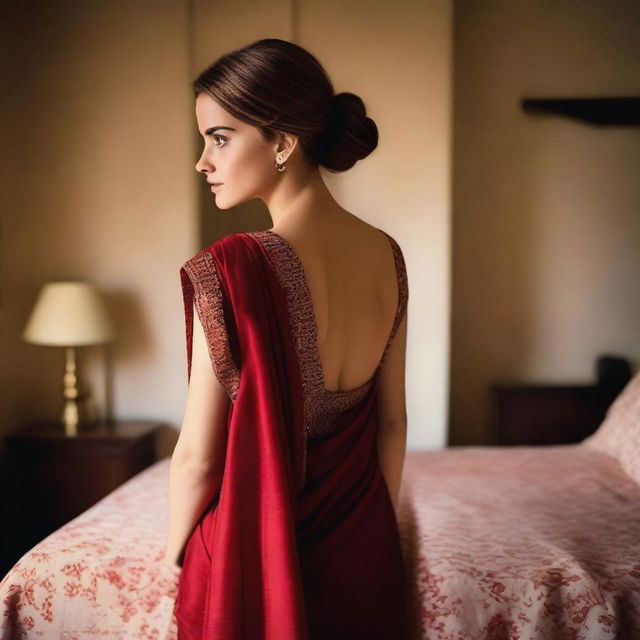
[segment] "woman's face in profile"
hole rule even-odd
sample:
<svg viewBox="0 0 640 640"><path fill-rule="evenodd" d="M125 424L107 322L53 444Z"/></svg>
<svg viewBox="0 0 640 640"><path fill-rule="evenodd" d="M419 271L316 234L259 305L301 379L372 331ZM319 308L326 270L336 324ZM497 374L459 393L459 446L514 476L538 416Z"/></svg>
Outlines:
<svg viewBox="0 0 640 640"><path fill-rule="evenodd" d="M267 143L263 138L258 128L239 120L223 109L212 97L201 93L196 99L196 115L199 131L204 140L204 148L201 156L195 166L196 170L203 173L208 183L223 183L213 190L218 208L227 209L257 197L266 200L276 185L280 174L275 166L275 159L278 142Z"/></svg>

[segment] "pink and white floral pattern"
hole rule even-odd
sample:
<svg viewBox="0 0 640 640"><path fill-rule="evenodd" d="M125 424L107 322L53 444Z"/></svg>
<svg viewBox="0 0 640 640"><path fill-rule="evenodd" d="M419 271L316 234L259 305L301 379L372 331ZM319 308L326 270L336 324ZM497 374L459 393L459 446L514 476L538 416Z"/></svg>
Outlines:
<svg viewBox="0 0 640 640"><path fill-rule="evenodd" d="M80 640L94 638L125 640L161 640L178 637L173 615L180 568L163 560L166 531L169 459L165 458L131 479L83 513L44 539L21 558L0 582L0 600L2 607L0 622L0 639L11 640L41 638L47 640Z"/></svg>
<svg viewBox="0 0 640 640"><path fill-rule="evenodd" d="M412 593L412 617L417 630L413 637L443 640L546 640L550 639L595 640L640 638L640 487L612 457L579 444L541 447L458 447L440 451L408 452L398 510L402 540Z"/></svg>
<svg viewBox="0 0 640 640"><path fill-rule="evenodd" d="M549 447L463 447L434 451L407 451L398 515L412 598L410 603L416 637L443 640L547 640L553 638L592 640L640 638L640 487L614 457L583 443ZM36 638L74 640L86 638L176 640L177 632L173 610L180 568L163 562L167 510L166 493L170 459L165 458L142 472L75 519L43 540L21 558L0 583L2 610L0 637L13 640Z"/></svg>

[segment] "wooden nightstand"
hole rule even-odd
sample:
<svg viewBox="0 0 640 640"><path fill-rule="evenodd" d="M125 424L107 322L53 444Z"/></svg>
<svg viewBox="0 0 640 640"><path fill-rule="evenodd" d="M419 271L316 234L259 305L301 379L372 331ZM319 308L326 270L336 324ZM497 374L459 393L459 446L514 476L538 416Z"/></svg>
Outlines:
<svg viewBox="0 0 640 640"><path fill-rule="evenodd" d="M529 384L515 385L495 384L490 386L493 410L494 445L544 445L577 443L593 433L604 418L606 407L595 386L585 385L541 385Z"/></svg>
<svg viewBox="0 0 640 640"><path fill-rule="evenodd" d="M82 430L75 438L65 437L62 426L46 424L31 425L5 437L4 441L9 455L10 464L20 500L15 503L22 506L19 521L23 524L28 520L29 537L39 540L78 515L130 478L156 461L154 443L156 431L161 428L162 423L133 421L99 425L89 430Z"/></svg>
<svg viewBox="0 0 640 640"><path fill-rule="evenodd" d="M632 377L630 362L624 358L610 355L601 355L596 362L596 382L588 385L504 384L492 384L489 389L493 415L493 445L549 445L578 443L593 433L602 422L609 407Z"/></svg>

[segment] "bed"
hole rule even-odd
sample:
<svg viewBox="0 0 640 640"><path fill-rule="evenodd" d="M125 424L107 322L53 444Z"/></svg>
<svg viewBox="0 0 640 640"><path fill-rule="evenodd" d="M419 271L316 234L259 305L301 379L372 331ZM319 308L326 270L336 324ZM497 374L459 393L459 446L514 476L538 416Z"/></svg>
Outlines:
<svg viewBox="0 0 640 640"><path fill-rule="evenodd" d="M410 591L409 607L414 639L461 640L595 640L640 638L640 374L635 375L611 407L597 431L579 444L546 446L490 447L459 447L433 451L407 451L398 515ZM26 552L0 583L2 614L0 630L2 639L52 638L70 640L98 637L112 639L177 640L173 607L180 572L161 561L166 523L169 458L164 458L142 472Z"/></svg>

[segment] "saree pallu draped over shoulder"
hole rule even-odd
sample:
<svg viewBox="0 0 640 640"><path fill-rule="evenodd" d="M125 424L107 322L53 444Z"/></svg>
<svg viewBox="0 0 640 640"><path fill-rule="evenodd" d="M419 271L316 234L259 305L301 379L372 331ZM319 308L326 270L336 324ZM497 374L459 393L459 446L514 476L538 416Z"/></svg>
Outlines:
<svg viewBox="0 0 640 640"><path fill-rule="evenodd" d="M377 429L376 383L359 403L338 415L330 432L311 436L305 424L305 394L299 355L303 345L292 329L291 305L295 303L295 290L285 288L256 233L237 233L225 237L197 253L180 268L186 322L188 375L190 379L194 305L206 334L211 362L217 377L231 399L227 425L227 445L222 486L194 528L185 547L175 609L179 640L233 640L400 639L406 637L405 576L394 509L379 465L376 448Z"/></svg>

